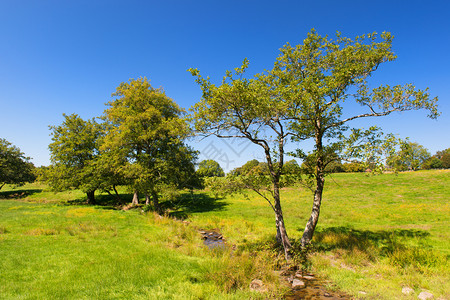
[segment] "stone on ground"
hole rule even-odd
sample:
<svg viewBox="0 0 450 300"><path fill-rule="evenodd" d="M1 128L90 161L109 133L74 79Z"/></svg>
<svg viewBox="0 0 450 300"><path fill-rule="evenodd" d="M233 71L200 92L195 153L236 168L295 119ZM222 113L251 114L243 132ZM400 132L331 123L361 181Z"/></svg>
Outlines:
<svg viewBox="0 0 450 300"><path fill-rule="evenodd" d="M433 294L432 294L428 292L424 291L425 292L421 292L418 296L418 299L423 300L432 299L434 298Z"/></svg>
<svg viewBox="0 0 450 300"><path fill-rule="evenodd" d="M402 293L405 295L408 295L415 292L414 291L412 288L408 287L403 287L402 289Z"/></svg>
<svg viewBox="0 0 450 300"><path fill-rule="evenodd" d="M305 281L304 283L302 280L297 279L293 279L292 286L293 289L295 290L299 290L306 287Z"/></svg>

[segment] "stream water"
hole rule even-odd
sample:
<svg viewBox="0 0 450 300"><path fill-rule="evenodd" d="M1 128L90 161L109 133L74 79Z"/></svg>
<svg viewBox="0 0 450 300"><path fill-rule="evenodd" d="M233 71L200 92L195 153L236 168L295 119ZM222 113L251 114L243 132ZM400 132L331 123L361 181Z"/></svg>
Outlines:
<svg viewBox="0 0 450 300"><path fill-rule="evenodd" d="M204 244L210 249L221 249L225 248L225 244L222 235L214 231L207 231L201 230L200 233L201 234L204 241Z"/></svg>
<svg viewBox="0 0 450 300"><path fill-rule="evenodd" d="M343 293L334 291L329 291L326 286L326 282L323 281L317 278L312 274L309 274L300 278L305 284L304 288L297 290L292 289L285 297L284 299L291 300L298 300L303 299L307 300L311 299L318 300L331 299L329 300L344 299L352 299L351 297ZM225 243L222 235L215 231L200 230L199 232L202 236L205 245L211 250L216 249L221 249L225 248ZM283 276L284 280L291 282L295 276L294 274L289 274L291 275Z"/></svg>
<svg viewBox="0 0 450 300"><path fill-rule="evenodd" d="M298 290L291 290L291 292L286 295L284 299L291 300L297 300L301 299L310 300L316 300L333 299L331 300L340 299L352 299L352 297L341 292L335 291L331 291L326 287L326 283L322 280L318 279L313 276L306 276L300 279L307 285L303 288Z"/></svg>

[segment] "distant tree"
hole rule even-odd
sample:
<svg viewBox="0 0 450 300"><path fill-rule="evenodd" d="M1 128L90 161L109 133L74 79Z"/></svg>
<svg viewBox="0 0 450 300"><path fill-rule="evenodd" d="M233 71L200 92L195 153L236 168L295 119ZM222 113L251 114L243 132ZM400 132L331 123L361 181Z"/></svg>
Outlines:
<svg viewBox="0 0 450 300"><path fill-rule="evenodd" d="M365 170L364 164L363 163L353 162L347 162L349 163L344 163L343 166L344 172L364 172Z"/></svg>
<svg viewBox="0 0 450 300"><path fill-rule="evenodd" d="M52 165L41 174L41 179L47 182L53 190L60 191L70 189L81 189L87 196L87 202L90 204L95 204L95 191L102 187L103 179L97 169L97 165L100 155L100 139L103 133L103 127L93 119L85 121L76 114L64 115L64 120L62 124L58 126L50 126L52 138L52 142L49 146Z"/></svg>
<svg viewBox="0 0 450 300"><path fill-rule="evenodd" d="M438 169L443 168L443 165L441 160L434 156L428 159L423 163L421 168L424 169Z"/></svg>
<svg viewBox="0 0 450 300"><path fill-rule="evenodd" d="M269 171L268 168L267 163L258 161L259 160L253 159L251 160L246 162L245 164L230 171L230 175L238 176L241 175L258 174L265 175L269 175ZM274 166L278 165L275 161Z"/></svg>
<svg viewBox="0 0 450 300"><path fill-rule="evenodd" d="M6 184L12 184L21 185L27 182L31 182L35 180L34 169L34 165L30 162L28 157L25 157L24 153L21 152L20 149L4 139L0 139L0 189Z"/></svg>
<svg viewBox="0 0 450 300"><path fill-rule="evenodd" d="M450 153L448 152L444 154L441 159L442 165L442 167L446 169L450 168Z"/></svg>
<svg viewBox="0 0 450 300"><path fill-rule="evenodd" d="M200 162L198 166L197 173L200 177L223 177L226 175L225 174L219 163L213 160L204 160Z"/></svg>
<svg viewBox="0 0 450 300"><path fill-rule="evenodd" d="M241 169L241 173L242 175L246 175L250 173L261 164L260 163L258 160L254 159L249 161L248 161L243 165L242 165L240 169ZM257 171L256 169L255 171Z"/></svg>
<svg viewBox="0 0 450 300"><path fill-rule="evenodd" d="M195 173L194 162L198 154L185 144L184 140L190 132L187 123L182 117L183 111L173 100L169 98L161 88L155 90L145 77L120 84L113 95L115 99L107 103L108 107L105 111L103 117L108 130L101 150L111 152L116 161L125 161L120 170L135 192L133 204L137 204L137 192L145 193L148 203L150 196L155 210L161 212L159 201L159 193L168 188L177 188L189 185Z"/></svg>
<svg viewBox="0 0 450 300"><path fill-rule="evenodd" d="M407 140L402 142L400 146L400 150L396 153L391 156L388 161L389 166L395 168L400 171L412 170L416 170L420 169L427 160L431 158L431 156L427 149L421 145L415 142L411 142Z"/></svg>
<svg viewBox="0 0 450 300"><path fill-rule="evenodd" d="M442 164L442 168L450 168L450 148L448 148L446 149L441 151L437 151L435 155L435 157L439 159L440 160Z"/></svg>
<svg viewBox="0 0 450 300"><path fill-rule="evenodd" d="M296 160L293 159L286 162L283 167L283 174L286 175L295 175L300 174L301 170L301 168L298 164Z"/></svg>
<svg viewBox="0 0 450 300"><path fill-rule="evenodd" d="M434 156L439 159L441 160L442 159L444 155L449 154L450 154L450 148L447 148L447 149L439 151L438 150Z"/></svg>

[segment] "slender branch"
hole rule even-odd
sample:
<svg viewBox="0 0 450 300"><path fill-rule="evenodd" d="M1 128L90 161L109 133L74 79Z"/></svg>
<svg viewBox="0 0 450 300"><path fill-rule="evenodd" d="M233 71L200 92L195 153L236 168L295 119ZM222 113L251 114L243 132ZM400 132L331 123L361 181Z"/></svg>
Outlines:
<svg viewBox="0 0 450 300"><path fill-rule="evenodd" d="M266 200L269 204L273 210L275 213L276 211L274 205L272 203L265 195L255 188L251 187L251 189Z"/></svg>
<svg viewBox="0 0 450 300"><path fill-rule="evenodd" d="M354 119L366 117L381 116L385 116L395 111L399 111L399 109L393 109L380 113L370 113L362 114L348 118L343 120L329 125L330 126L325 127L325 131L326 130L333 127L339 126L345 123Z"/></svg>

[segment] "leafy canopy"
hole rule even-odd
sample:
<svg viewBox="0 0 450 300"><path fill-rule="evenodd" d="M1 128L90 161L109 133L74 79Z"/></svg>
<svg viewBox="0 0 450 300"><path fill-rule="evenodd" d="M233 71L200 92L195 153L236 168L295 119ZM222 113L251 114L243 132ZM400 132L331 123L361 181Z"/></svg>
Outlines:
<svg viewBox="0 0 450 300"><path fill-rule="evenodd" d="M184 140L189 134L189 128L182 116L184 112L173 100L166 96L164 90L153 88L145 77L121 83L112 96L116 98L108 103L108 107L105 111L103 117L107 125L108 131L102 149L109 152L115 157L114 161L122 162L120 169L135 190L146 192L156 192L165 186L170 185L182 186L188 184L195 170L193 162L196 157L196 152L184 144Z"/></svg>
<svg viewBox="0 0 450 300"><path fill-rule="evenodd" d="M13 145L5 139L0 139L0 189L6 184L12 184L21 185L27 182L31 182L35 180L35 176L33 172L34 166L25 155L21 152L19 148Z"/></svg>
<svg viewBox="0 0 450 300"><path fill-rule="evenodd" d="M97 170L97 165L100 154L100 142L104 131L102 125L98 123L93 119L85 121L76 114L64 115L64 120L62 124L58 126L50 126L52 138L52 142L49 146L52 164L44 173L42 179L46 180L54 190L59 191L74 188L79 189L87 193L95 191L102 186L102 178Z"/></svg>

